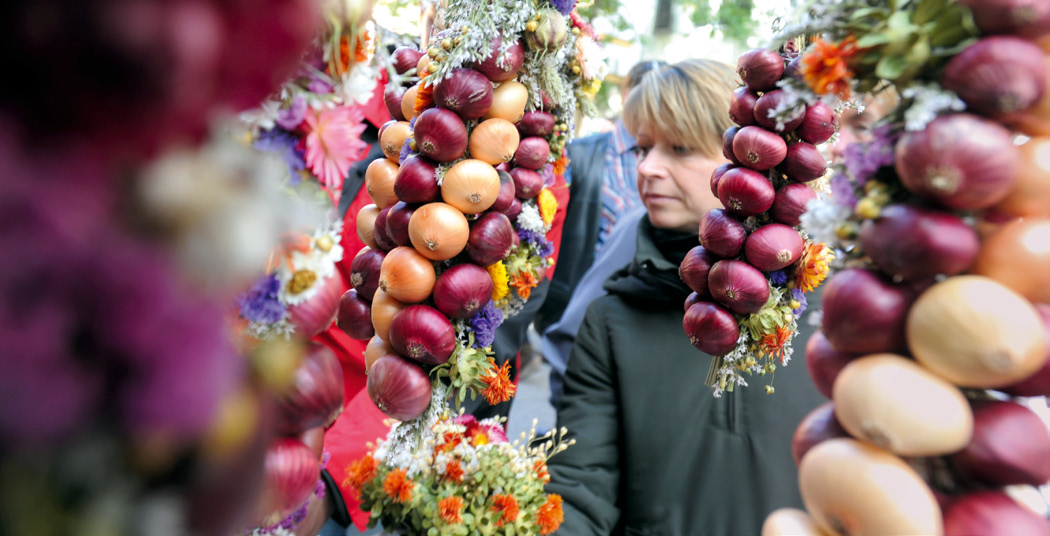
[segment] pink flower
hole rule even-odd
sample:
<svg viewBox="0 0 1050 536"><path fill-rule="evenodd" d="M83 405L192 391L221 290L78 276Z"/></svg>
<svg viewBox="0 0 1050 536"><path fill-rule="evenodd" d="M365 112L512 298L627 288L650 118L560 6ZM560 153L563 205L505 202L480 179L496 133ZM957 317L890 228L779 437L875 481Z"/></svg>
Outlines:
<svg viewBox="0 0 1050 536"><path fill-rule="evenodd" d="M363 114L357 107L341 106L320 111L311 110L307 113L305 121L307 130L305 159L307 165L322 184L328 188L334 199L338 201L344 179L347 175L351 164L360 157L360 153L368 146L359 138L365 128Z"/></svg>

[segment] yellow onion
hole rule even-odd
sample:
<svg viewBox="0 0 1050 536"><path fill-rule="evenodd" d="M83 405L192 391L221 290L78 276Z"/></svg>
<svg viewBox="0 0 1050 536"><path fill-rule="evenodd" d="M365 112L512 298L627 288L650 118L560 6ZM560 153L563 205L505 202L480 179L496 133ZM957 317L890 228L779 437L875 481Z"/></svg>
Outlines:
<svg viewBox="0 0 1050 536"><path fill-rule="evenodd" d="M529 99L528 88L515 80L509 80L501 84L493 90L492 105L482 119L501 118L516 124L522 117Z"/></svg>
<svg viewBox="0 0 1050 536"><path fill-rule="evenodd" d="M492 118L481 122L475 127L470 136L469 149L471 158L477 159L492 165L510 162L514 155L520 140L518 129L509 121L499 118Z"/></svg>
<svg viewBox="0 0 1050 536"><path fill-rule="evenodd" d="M436 273L432 262L413 248L401 246L391 250L383 260L380 273L379 288L391 297L398 301L408 303L418 303L423 301L431 294L436 278ZM376 297L373 301L373 316L379 294L377 290ZM377 334L383 335L377 330Z"/></svg>
<svg viewBox="0 0 1050 536"><path fill-rule="evenodd" d="M411 134L411 129L408 121L400 121L385 128L380 140L381 148L387 158L396 165L399 161L400 153L405 141Z"/></svg>
<svg viewBox="0 0 1050 536"><path fill-rule="evenodd" d="M396 203L398 199L394 192L394 183L400 168L396 162L383 158L377 158L366 168L365 179L366 190L375 205L381 209Z"/></svg>
<svg viewBox="0 0 1050 536"><path fill-rule="evenodd" d="M480 160L468 159L457 163L447 170L442 180L441 189L442 199L448 204L465 214L476 214L486 211L496 200L500 191L500 181L498 173L493 166Z"/></svg>
<svg viewBox="0 0 1050 536"><path fill-rule="evenodd" d="M1034 303L1050 303L1050 218L1043 217L1013 221L1003 226L986 239L978 252L972 271L976 274L987 276L1012 289Z"/></svg>
<svg viewBox="0 0 1050 536"><path fill-rule="evenodd" d="M436 261L440 261L450 259L462 252L466 245L469 235L469 225L463 213L448 204L437 202L426 204L414 211L409 222L409 237L414 249L425 258Z"/></svg>

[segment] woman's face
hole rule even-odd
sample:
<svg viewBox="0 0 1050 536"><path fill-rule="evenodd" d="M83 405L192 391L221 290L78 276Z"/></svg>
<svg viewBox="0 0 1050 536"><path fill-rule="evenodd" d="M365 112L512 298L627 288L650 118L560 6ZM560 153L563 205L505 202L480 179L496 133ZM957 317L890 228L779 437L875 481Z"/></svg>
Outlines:
<svg viewBox="0 0 1050 536"><path fill-rule="evenodd" d="M665 138L661 133L642 130L636 138L638 154L638 191L654 227L696 233L701 219L708 210L722 207L721 203L710 189L710 178L714 169L727 161L721 157L713 160L688 146Z"/></svg>

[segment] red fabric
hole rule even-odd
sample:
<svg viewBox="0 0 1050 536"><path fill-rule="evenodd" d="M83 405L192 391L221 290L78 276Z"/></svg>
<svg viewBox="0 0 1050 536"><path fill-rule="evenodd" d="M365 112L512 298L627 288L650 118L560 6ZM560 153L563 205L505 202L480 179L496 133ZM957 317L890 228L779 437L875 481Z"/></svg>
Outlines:
<svg viewBox="0 0 1050 536"><path fill-rule="evenodd" d="M563 175L555 175L555 182L549 189L554 196L558 203L558 207L551 228L546 237L554 246L553 258L555 259L555 264L548 268L546 275L548 279L553 278L555 269L557 268L557 260L566 216L566 212L569 201L569 187L566 183Z"/></svg>
<svg viewBox="0 0 1050 536"><path fill-rule="evenodd" d="M384 97L384 92L388 76L385 69L381 71L373 92L372 97L364 104L361 107L367 120L376 127L380 127L385 123L393 119L386 107Z"/></svg>

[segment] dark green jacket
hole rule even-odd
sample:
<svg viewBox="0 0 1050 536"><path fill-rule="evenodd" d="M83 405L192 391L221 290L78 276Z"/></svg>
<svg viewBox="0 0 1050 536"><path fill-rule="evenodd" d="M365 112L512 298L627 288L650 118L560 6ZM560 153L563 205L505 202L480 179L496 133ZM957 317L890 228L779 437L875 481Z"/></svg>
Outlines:
<svg viewBox="0 0 1050 536"><path fill-rule="evenodd" d="M569 536L616 535L686 536L758 535L766 514L779 507L802 507L790 446L792 433L805 414L824 401L809 379L802 352L811 330L803 316L792 362L776 371L774 395L766 395L763 388L768 377L754 377L749 387L715 398L703 382L712 358L691 346L682 330L683 303L689 291L677 276L677 264L667 259L654 244L648 218L642 219L634 263L610 278L605 286L610 293L591 304L579 333L569 361L558 425L566 427L578 443L551 459L549 492L563 495L566 520L558 533Z"/></svg>

